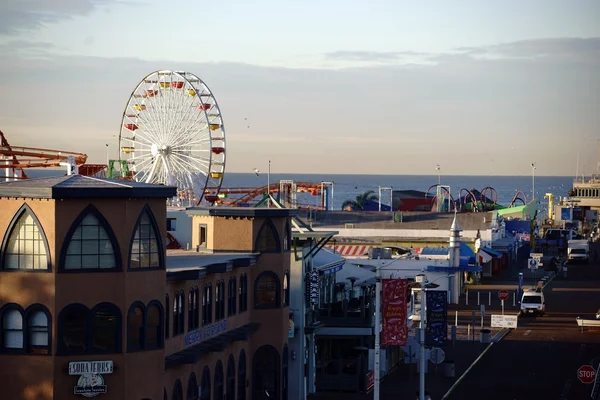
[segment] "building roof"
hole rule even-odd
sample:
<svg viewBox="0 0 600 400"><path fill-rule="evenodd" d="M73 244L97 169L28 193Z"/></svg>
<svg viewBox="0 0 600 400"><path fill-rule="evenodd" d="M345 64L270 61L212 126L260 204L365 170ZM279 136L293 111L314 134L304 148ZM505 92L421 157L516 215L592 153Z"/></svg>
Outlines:
<svg viewBox="0 0 600 400"><path fill-rule="evenodd" d="M0 182L0 197L59 199L94 198L169 198L177 195L177 188L168 186L94 177L79 175L64 175L66 176L18 180L16 181Z"/></svg>
<svg viewBox="0 0 600 400"><path fill-rule="evenodd" d="M177 249L178 250L167 250L166 267L167 265L167 281L176 281L201 279L208 274L215 273L223 273L235 267L249 267L255 264L256 260L256 254L250 253L201 253L193 251Z"/></svg>
<svg viewBox="0 0 600 400"><path fill-rule="evenodd" d="M297 215L298 211L299 210L293 209L270 207L271 208L263 207L191 207L186 210L188 215L214 216L223 217L288 217Z"/></svg>
<svg viewBox="0 0 600 400"><path fill-rule="evenodd" d="M392 213L388 212L371 211L356 211L352 212L344 211L317 211L316 216L312 221L312 227L316 229L352 229L345 224L353 224L353 229L408 229L431 230L444 230L449 232L454 218L454 213L422 212L402 212L402 222L394 222ZM487 212L469 213L464 212L456 214L457 223L462 230L487 230L491 226L494 213L494 211ZM398 219L399 212L396 212L396 218Z"/></svg>

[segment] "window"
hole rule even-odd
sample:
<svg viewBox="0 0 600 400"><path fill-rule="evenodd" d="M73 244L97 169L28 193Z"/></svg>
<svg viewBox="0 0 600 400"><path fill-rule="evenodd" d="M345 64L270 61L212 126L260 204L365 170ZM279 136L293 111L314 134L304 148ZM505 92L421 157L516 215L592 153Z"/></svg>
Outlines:
<svg viewBox="0 0 600 400"><path fill-rule="evenodd" d="M174 384L172 400L184 400L183 394L183 390L181 382L178 378Z"/></svg>
<svg viewBox="0 0 600 400"><path fill-rule="evenodd" d="M214 394L213 392L214 399L223 399L224 389L224 383L223 364L219 359L216 364L214 374L215 374L214 379Z"/></svg>
<svg viewBox="0 0 600 400"><path fill-rule="evenodd" d="M191 373L188 379L187 395L186 400L197 400L198 398L198 388L196 376L194 372L191 372Z"/></svg>
<svg viewBox="0 0 600 400"><path fill-rule="evenodd" d="M21 310L12 307L7 309L3 312L2 319L2 332L3 340L2 347L4 351L24 350L24 337L23 314Z"/></svg>
<svg viewBox="0 0 600 400"><path fill-rule="evenodd" d="M270 271L264 271L256 279L254 286L254 309L263 309L278 308L280 305L280 295L279 280L276 274Z"/></svg>
<svg viewBox="0 0 600 400"><path fill-rule="evenodd" d="M184 325L184 303L185 299L183 290L175 293L173 305L173 336L185 333Z"/></svg>
<svg viewBox="0 0 600 400"><path fill-rule="evenodd" d="M255 248L258 252L268 252L266 253L280 252L281 250L279 239L276 228L272 222L273 221L266 219L259 231L256 239Z"/></svg>
<svg viewBox="0 0 600 400"><path fill-rule="evenodd" d="M209 282L208 284L204 286L203 302L203 306L202 315L203 325L206 325L212 323L212 286Z"/></svg>
<svg viewBox="0 0 600 400"><path fill-rule="evenodd" d="M239 297L239 312L242 312L247 311L248 296L247 295L248 281L247 274L243 274L240 278Z"/></svg>
<svg viewBox="0 0 600 400"><path fill-rule="evenodd" d="M91 326L92 342L92 353L114 353L120 351L121 324L120 317L120 310L114 304L108 303L101 303L94 307L91 312L92 322Z"/></svg>
<svg viewBox="0 0 600 400"><path fill-rule="evenodd" d="M170 320L170 305L169 296L167 293L165 296L165 338L169 338Z"/></svg>
<svg viewBox="0 0 600 400"><path fill-rule="evenodd" d="M289 277L290 275L288 271L285 272L283 283L283 305L285 306L289 306L290 304L290 296L289 281Z"/></svg>
<svg viewBox="0 0 600 400"><path fill-rule="evenodd" d="M225 291L224 282L225 281L221 280L216 283L215 289L216 287L215 304L215 321L222 320L225 316Z"/></svg>
<svg viewBox="0 0 600 400"><path fill-rule="evenodd" d="M211 398L210 393L211 395L211 384L210 373L209 369L206 365L203 370L201 384L201 391L200 400L210 400Z"/></svg>
<svg viewBox="0 0 600 400"><path fill-rule="evenodd" d="M280 383L281 363L278 350L270 345L262 345L254 354L252 368L252 388L253 394L252 398L264 398L265 394L278 398Z"/></svg>
<svg viewBox="0 0 600 400"><path fill-rule="evenodd" d="M9 229L10 233L7 238L3 246L4 252L2 260L2 269L7 270L25 270L50 271L49 253L47 245L47 240L39 222L36 217L28 206L24 205L17 213L14 218Z"/></svg>
<svg viewBox="0 0 600 400"><path fill-rule="evenodd" d="M237 400L246 400L246 355L244 350L242 349L240 352L238 363L238 368L237 391Z"/></svg>
<svg viewBox="0 0 600 400"><path fill-rule="evenodd" d="M228 288L228 316L232 316L236 314L237 297L236 278L237 277L232 277L229 279Z"/></svg>
<svg viewBox="0 0 600 400"><path fill-rule="evenodd" d="M285 252L290 251L291 245L291 230L289 222L289 220L286 224L284 236L283 241L283 251Z"/></svg>
<svg viewBox="0 0 600 400"><path fill-rule="evenodd" d="M131 246L130 255L130 269L164 268L162 249L159 239L158 228L149 207L146 206L142 212L137 224Z"/></svg>
<svg viewBox="0 0 600 400"><path fill-rule="evenodd" d="M60 265L62 270L70 271L77 270L112 270L120 268L120 260L117 242L111 229L108 223L96 208L89 206L80 215L73 224L67 236L67 245L63 246L62 262Z"/></svg>
<svg viewBox="0 0 600 400"><path fill-rule="evenodd" d="M194 318L193 316L195 300L194 297L195 294L193 288L189 288L188 299L188 331L190 331L194 329L193 322L194 324Z"/></svg>
<svg viewBox="0 0 600 400"><path fill-rule="evenodd" d="M235 361L234 357L231 353L228 358L227 368L226 383L226 400L235 400L235 388L236 390L235 381Z"/></svg>
<svg viewBox="0 0 600 400"><path fill-rule="evenodd" d="M71 304L62 309L58 318L58 328L60 333L58 340L58 349L60 353L72 355L87 353L89 348L87 344L87 332L89 327L88 320L88 316L89 310L85 306L77 304Z"/></svg>
<svg viewBox="0 0 600 400"><path fill-rule="evenodd" d="M128 342L127 351L133 351L142 350L144 347L144 328L145 322L144 320L145 308L143 304L139 303L134 303L130 308L128 314L127 328L128 334Z"/></svg>
<svg viewBox="0 0 600 400"><path fill-rule="evenodd" d="M162 334L163 330L163 313L162 304L156 300L151 300L146 307L142 302L134 302L131 306L128 313L128 351L151 350L163 347L164 343Z"/></svg>
<svg viewBox="0 0 600 400"><path fill-rule="evenodd" d="M49 314L48 310L36 309L26 311L28 332L27 339L27 349L28 353L45 354L49 354L50 343Z"/></svg>
<svg viewBox="0 0 600 400"><path fill-rule="evenodd" d="M194 289L194 313L193 311L194 327L195 329L199 328L199 316L200 308L199 310L200 305L199 294L199 290L197 286Z"/></svg>
<svg viewBox="0 0 600 400"><path fill-rule="evenodd" d="M167 218L167 226L166 230L170 232L175 232L176 230L176 218Z"/></svg>
<svg viewBox="0 0 600 400"><path fill-rule="evenodd" d="M145 328L145 350L163 348L162 323L162 307L160 303L154 300L149 303L146 309Z"/></svg>

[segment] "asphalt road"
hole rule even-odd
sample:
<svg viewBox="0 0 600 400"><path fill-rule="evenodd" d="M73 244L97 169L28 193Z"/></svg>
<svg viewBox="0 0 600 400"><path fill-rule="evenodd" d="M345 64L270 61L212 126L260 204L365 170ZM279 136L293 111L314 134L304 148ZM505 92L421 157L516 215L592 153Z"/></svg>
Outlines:
<svg viewBox="0 0 600 400"><path fill-rule="evenodd" d="M590 399L592 385L585 385L577 379L577 370L581 365L590 363L594 357L600 357L600 330L581 332L574 319L578 316L585 318L595 318L595 313L600 307L600 265L587 264L587 265L570 266L567 280L554 279L544 290L547 303L546 316L519 318L519 327L512 331L499 342L492 345L489 350L458 385L448 398L453 400L476 399L497 400L544 399L575 400ZM469 320L466 314L471 312L460 310L459 321ZM511 307L510 313L515 313L515 309Z"/></svg>

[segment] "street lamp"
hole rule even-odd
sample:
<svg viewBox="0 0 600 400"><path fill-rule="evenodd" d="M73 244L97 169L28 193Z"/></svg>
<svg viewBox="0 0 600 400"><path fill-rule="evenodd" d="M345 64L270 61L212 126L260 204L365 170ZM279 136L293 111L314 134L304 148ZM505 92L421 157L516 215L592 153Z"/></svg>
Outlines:
<svg viewBox="0 0 600 400"><path fill-rule="evenodd" d="M531 163L532 171L532 200L535 200L535 173L536 165L535 161L534 163Z"/></svg>
<svg viewBox="0 0 600 400"><path fill-rule="evenodd" d="M436 167L436 171L438 171L438 185L441 185L441 168L440 164L437 164Z"/></svg>
<svg viewBox="0 0 600 400"><path fill-rule="evenodd" d="M381 305L380 307L382 286L381 279L381 270L400 259L398 259L375 269L376 275L375 312L375 334L374 365L374 381L373 400L379 400L380 390L380 341ZM439 277L429 282L424 275L421 284L420 336L419 340L420 344L420 379L419 400L425 400L425 374L424 370L425 360L425 287L428 283L433 283L440 279L455 277L451 274L447 274Z"/></svg>

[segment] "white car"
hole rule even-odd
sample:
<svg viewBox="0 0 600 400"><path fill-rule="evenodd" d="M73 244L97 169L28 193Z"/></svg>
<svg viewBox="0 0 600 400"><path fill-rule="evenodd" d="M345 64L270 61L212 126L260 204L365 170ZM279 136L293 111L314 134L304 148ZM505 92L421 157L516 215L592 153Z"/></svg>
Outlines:
<svg viewBox="0 0 600 400"><path fill-rule="evenodd" d="M542 291L538 291L534 289L524 292L521 301L520 314L524 316L525 315L537 315L544 316L546 307L545 297Z"/></svg>

